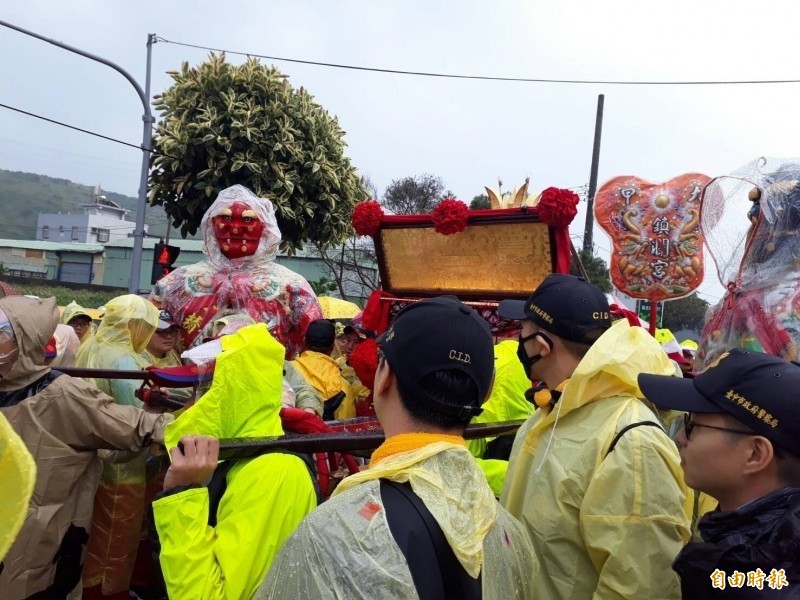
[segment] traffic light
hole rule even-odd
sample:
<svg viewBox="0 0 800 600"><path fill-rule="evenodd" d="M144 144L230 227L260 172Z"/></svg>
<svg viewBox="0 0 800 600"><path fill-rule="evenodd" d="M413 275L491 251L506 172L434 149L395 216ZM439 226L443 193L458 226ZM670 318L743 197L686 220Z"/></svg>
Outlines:
<svg viewBox="0 0 800 600"><path fill-rule="evenodd" d="M151 285L153 285L162 278L173 270L173 265L180 253L180 248L160 242L154 245L153 264L151 279Z"/></svg>

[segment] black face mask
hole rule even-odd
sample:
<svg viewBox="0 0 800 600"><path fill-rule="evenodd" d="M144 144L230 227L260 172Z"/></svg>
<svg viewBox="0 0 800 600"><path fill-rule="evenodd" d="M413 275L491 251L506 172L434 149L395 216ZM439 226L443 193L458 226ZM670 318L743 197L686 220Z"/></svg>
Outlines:
<svg viewBox="0 0 800 600"><path fill-rule="evenodd" d="M530 377L530 368L543 357L540 353L532 357L527 354L525 347L526 342L539 336L552 350L553 345L552 341L548 336L541 332L537 332L525 337L520 333L518 340L517 356L525 370L526 376Z"/></svg>

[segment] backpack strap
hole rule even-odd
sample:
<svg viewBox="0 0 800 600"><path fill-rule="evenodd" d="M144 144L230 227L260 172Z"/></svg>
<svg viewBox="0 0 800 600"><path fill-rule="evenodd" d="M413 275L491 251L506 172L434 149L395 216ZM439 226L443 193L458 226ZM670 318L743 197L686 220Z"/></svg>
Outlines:
<svg viewBox="0 0 800 600"><path fill-rule="evenodd" d="M441 528L423 502L413 491L409 483L400 483L380 478L380 490L384 511L391 534L405 557L420 600L478 600L482 598L481 574L476 580L472 578L457 559Z"/></svg>
<svg viewBox="0 0 800 600"><path fill-rule="evenodd" d="M640 421L628 425L618 432L614 438L606 454L607 457L614 449L616 445L623 435L628 431L634 428L642 426L650 426L655 427L663 431L662 427L659 423L652 421Z"/></svg>
<svg viewBox="0 0 800 600"><path fill-rule="evenodd" d="M212 527L216 527L219 506L227 488L227 477L230 471L239 461L237 460L226 460L219 464L216 468L207 487L209 496L209 505L208 524ZM287 451L280 449L274 449L259 455L281 453L296 456L302 460L308 471L313 484L318 506L322 501L322 496L313 466L312 460L310 456ZM253 460L250 458L241 460Z"/></svg>

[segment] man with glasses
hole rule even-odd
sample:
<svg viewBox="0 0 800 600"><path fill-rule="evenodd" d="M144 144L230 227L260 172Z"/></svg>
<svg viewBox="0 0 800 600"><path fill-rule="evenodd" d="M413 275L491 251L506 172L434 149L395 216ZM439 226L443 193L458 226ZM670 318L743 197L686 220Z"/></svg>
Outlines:
<svg viewBox="0 0 800 600"><path fill-rule="evenodd" d="M180 366L181 362L180 357L176 348L180 331L180 327L169 311L165 310L161 310L159 314L159 319L157 328L150 340L145 351L145 355L148 361L155 367L165 367Z"/></svg>
<svg viewBox="0 0 800 600"><path fill-rule="evenodd" d="M715 592L726 598L752 598L758 589L770 591L770 597L800 598L800 398L800 365L760 353L734 349L693 380L647 375L639 375L640 387L649 400L660 407L687 412L684 432L679 435L681 461L687 485L711 495L719 502L719 510L703 517L698 525L703 541L688 543L672 565L681 577L683 598L704 598Z"/></svg>

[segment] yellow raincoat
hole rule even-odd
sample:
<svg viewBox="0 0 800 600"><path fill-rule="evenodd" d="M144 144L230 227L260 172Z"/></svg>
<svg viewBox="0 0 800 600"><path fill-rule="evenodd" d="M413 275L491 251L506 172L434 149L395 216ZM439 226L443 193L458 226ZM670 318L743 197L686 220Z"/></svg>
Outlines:
<svg viewBox="0 0 800 600"><path fill-rule="evenodd" d="M322 353L306 350L292 362L296 370L317 393L326 402L341 391L345 392L345 397L333 415L337 419L347 419L356 417L355 404L355 399L352 393L350 384L343 376L339 365L329 356Z"/></svg>
<svg viewBox="0 0 800 600"><path fill-rule="evenodd" d="M316 495L308 468L298 456L281 453L271 453L240 461L227 473L227 488L218 506L216 528L208 525L209 495L206 487L184 489L156 500L153 504L155 522L161 545L160 561L170 598L198 600L213 599L249 599L263 580L277 551L304 517L316 506ZM173 448L184 435L205 435L221 438L258 438L283 434L279 413L281 406L282 373L285 349L271 336L265 324L255 324L221 338L223 353L218 356L211 390L167 427L165 436L167 448Z"/></svg>
<svg viewBox="0 0 800 600"><path fill-rule="evenodd" d="M671 569L671 563L689 537L693 498L685 486L676 446L660 428L640 425L623 433L613 451L608 450L616 434L630 424L658 419L642 400L636 377L640 372L671 375L674 369L657 342L642 328L632 327L624 320L618 322L595 343L573 373L557 405L549 412L539 411L519 430L513 448L501 503L527 527L541 568L534 567L535 598L582 599L681 598L677 576Z"/></svg>
<svg viewBox="0 0 800 600"><path fill-rule="evenodd" d="M494 346L495 364L495 374L493 388L488 400L482 406L483 412L472 419L471 423L489 423L525 419L534 413L535 406L525 398L524 393L531 387L531 383L516 355L518 342L514 340L506 340ZM502 489L508 463L504 460L482 460L488 444L493 438L481 438L467 441L468 449L477 459L495 495L499 497Z"/></svg>
<svg viewBox="0 0 800 600"><path fill-rule="evenodd" d="M530 574L536 561L529 541L521 525L499 506L469 451L463 446L441 441L382 459L367 470L344 479L329 500L308 516L284 545L256 598L273 600L320 599L414 599L418 597L405 557L395 542L382 509L379 478L409 483L440 525L457 558L471 576L482 574L483 599L532 599Z"/></svg>
<svg viewBox="0 0 800 600"><path fill-rule="evenodd" d="M346 355L334 359L341 370L342 375L349 384L354 399L354 403L364 400L372 393L370 389L365 386L357 376L353 367L348 364Z"/></svg>
<svg viewBox="0 0 800 600"><path fill-rule="evenodd" d="M28 511L28 503L31 497L36 479L36 467L32 457L19 437L13 430L4 416L0 412L0 485L2 489L15 491L0 504L0 562L4 558L8 550L22 526Z"/></svg>
<svg viewBox="0 0 800 600"><path fill-rule="evenodd" d="M147 454L143 452L132 456L107 456L95 499L94 514L83 575L84 588L100 585L105 595L126 591L129 586L142 529L145 505L145 465ZM150 365L141 355L157 327L159 310L150 302L138 296L130 294L114 298L106 304L106 313L94 336L79 349L76 361L77 367L119 370L141 370ZM134 394L142 382L135 380L109 379L86 379L114 399L117 404L140 407L144 405Z"/></svg>
<svg viewBox="0 0 800 600"><path fill-rule="evenodd" d="M86 310L86 309L73 300L73 301L66 305L60 317L60 324L69 324L69 321L78 316L85 316L91 319L91 315ZM80 339L80 344L82 346L91 339L94 333L94 324L92 321L84 334Z"/></svg>

